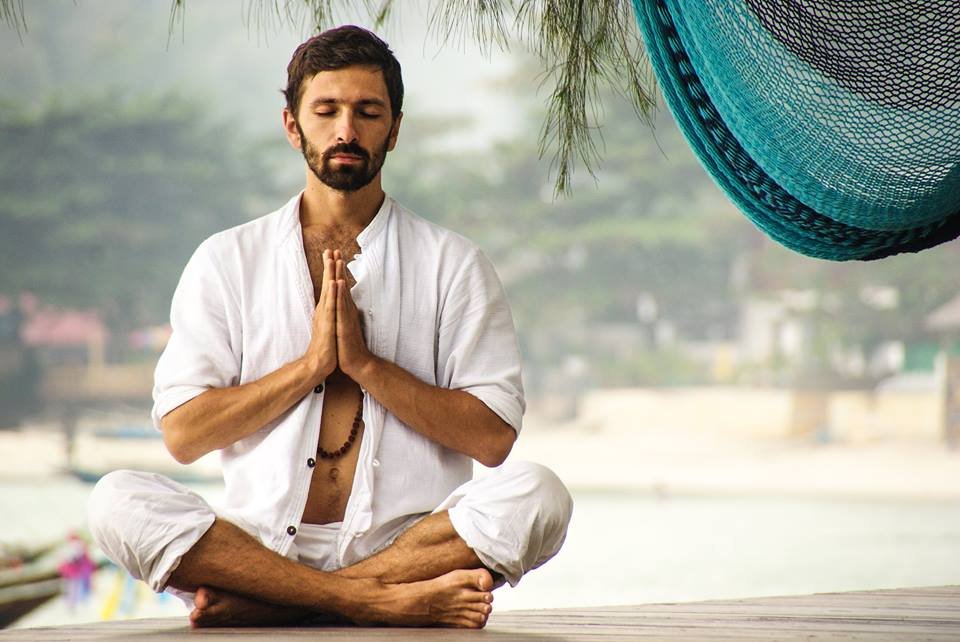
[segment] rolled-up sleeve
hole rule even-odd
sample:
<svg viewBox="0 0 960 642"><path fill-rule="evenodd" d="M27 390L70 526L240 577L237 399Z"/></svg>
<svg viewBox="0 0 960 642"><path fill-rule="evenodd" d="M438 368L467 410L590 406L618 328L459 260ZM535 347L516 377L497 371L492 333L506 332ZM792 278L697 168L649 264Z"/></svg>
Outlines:
<svg viewBox="0 0 960 642"><path fill-rule="evenodd" d="M514 324L502 285L489 259L476 248L461 266L441 309L437 346L437 380L443 387L462 390L475 396L519 433L525 406L521 372L521 361Z"/></svg>
<svg viewBox="0 0 960 642"><path fill-rule="evenodd" d="M239 380L240 368L239 325L237 321L237 305L227 288L212 251L212 237L200 245L186 265L172 299L170 320L172 331L169 341L159 359L154 376L152 422L159 431L163 416L210 388L220 388L235 385Z"/></svg>

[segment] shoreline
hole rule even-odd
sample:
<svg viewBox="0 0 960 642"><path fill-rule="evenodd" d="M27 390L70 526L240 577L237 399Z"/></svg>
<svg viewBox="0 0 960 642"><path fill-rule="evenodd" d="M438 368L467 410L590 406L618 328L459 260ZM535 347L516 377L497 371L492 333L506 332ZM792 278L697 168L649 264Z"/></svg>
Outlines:
<svg viewBox="0 0 960 642"><path fill-rule="evenodd" d="M879 438L870 442L820 444L811 439L726 434L702 428L608 428L580 423L550 424L535 416L529 416L509 458L539 462L553 469L568 487L579 492L629 493L659 497L781 497L821 499L906 500L960 500L960 450L949 450L943 443L926 438ZM39 425L0 433L0 481L6 483L33 482L70 476L64 437L53 425ZM107 468L169 466L161 439L131 440L92 439L92 429L81 425L75 447L87 463ZM475 465L475 474L483 476L485 468ZM205 467L216 469L216 455Z"/></svg>

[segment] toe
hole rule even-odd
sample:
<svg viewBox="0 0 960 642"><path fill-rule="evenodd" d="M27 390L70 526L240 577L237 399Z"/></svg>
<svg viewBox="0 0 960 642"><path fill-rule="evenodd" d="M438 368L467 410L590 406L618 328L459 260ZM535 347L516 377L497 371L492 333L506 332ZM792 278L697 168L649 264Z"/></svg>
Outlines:
<svg viewBox="0 0 960 642"><path fill-rule="evenodd" d="M467 605L467 607L470 611L478 613L485 615L489 615L492 611L492 608L488 603L478 602Z"/></svg>
<svg viewBox="0 0 960 642"><path fill-rule="evenodd" d="M464 628L477 629L481 628L485 625L486 621L485 617L476 617L472 615L462 615L453 620L453 625L459 628Z"/></svg>
<svg viewBox="0 0 960 642"><path fill-rule="evenodd" d="M476 587L482 591L489 591L493 589L493 580L491 574L485 569L478 569L475 579L476 579Z"/></svg>
<svg viewBox="0 0 960 642"><path fill-rule="evenodd" d="M476 613L468 616L468 620L469 618L475 624L476 628L481 628L485 626L487 622L488 616L482 613Z"/></svg>
<svg viewBox="0 0 960 642"><path fill-rule="evenodd" d="M218 595L212 590L210 588L201 586L197 590L195 594L194 601L195 607L200 610L204 610L209 608L218 601Z"/></svg>
<svg viewBox="0 0 960 642"><path fill-rule="evenodd" d="M198 628L204 625L204 615L203 611L195 608L190 612L189 616L189 620L191 628Z"/></svg>
<svg viewBox="0 0 960 642"><path fill-rule="evenodd" d="M489 604L490 600L487 598L492 594L488 593L482 592L472 589L462 589L457 596L458 600L462 603L469 604Z"/></svg>

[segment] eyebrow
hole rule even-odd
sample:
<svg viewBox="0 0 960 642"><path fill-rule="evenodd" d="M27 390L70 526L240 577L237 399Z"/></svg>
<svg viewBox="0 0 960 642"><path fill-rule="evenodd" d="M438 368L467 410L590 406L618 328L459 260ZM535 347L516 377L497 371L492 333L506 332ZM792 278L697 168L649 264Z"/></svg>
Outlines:
<svg viewBox="0 0 960 642"><path fill-rule="evenodd" d="M379 99L373 98L362 99L357 101L345 101L333 98L318 98L310 102L310 108L315 108L324 105L331 105L349 103L359 106L366 106L370 105L385 108L387 103Z"/></svg>

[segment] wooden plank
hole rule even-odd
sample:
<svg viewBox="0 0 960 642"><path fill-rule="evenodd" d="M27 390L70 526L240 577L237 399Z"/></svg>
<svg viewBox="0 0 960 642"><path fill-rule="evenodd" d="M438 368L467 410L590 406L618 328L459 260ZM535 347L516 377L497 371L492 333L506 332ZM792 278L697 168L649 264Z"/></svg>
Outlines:
<svg viewBox="0 0 960 642"><path fill-rule="evenodd" d="M869 641L960 640L960 587L925 588L668 604L495 612L484 631L464 631L439 629L359 628L266 628L189 630L186 618L150 619L6 631L0 633L0 640L60 641L136 640L140 642L183 639L187 636L216 636L218 641L302 639L347 640L390 640L412 642L439 640L459 641L576 642L620 642L639 639L686 640L808 640Z"/></svg>

